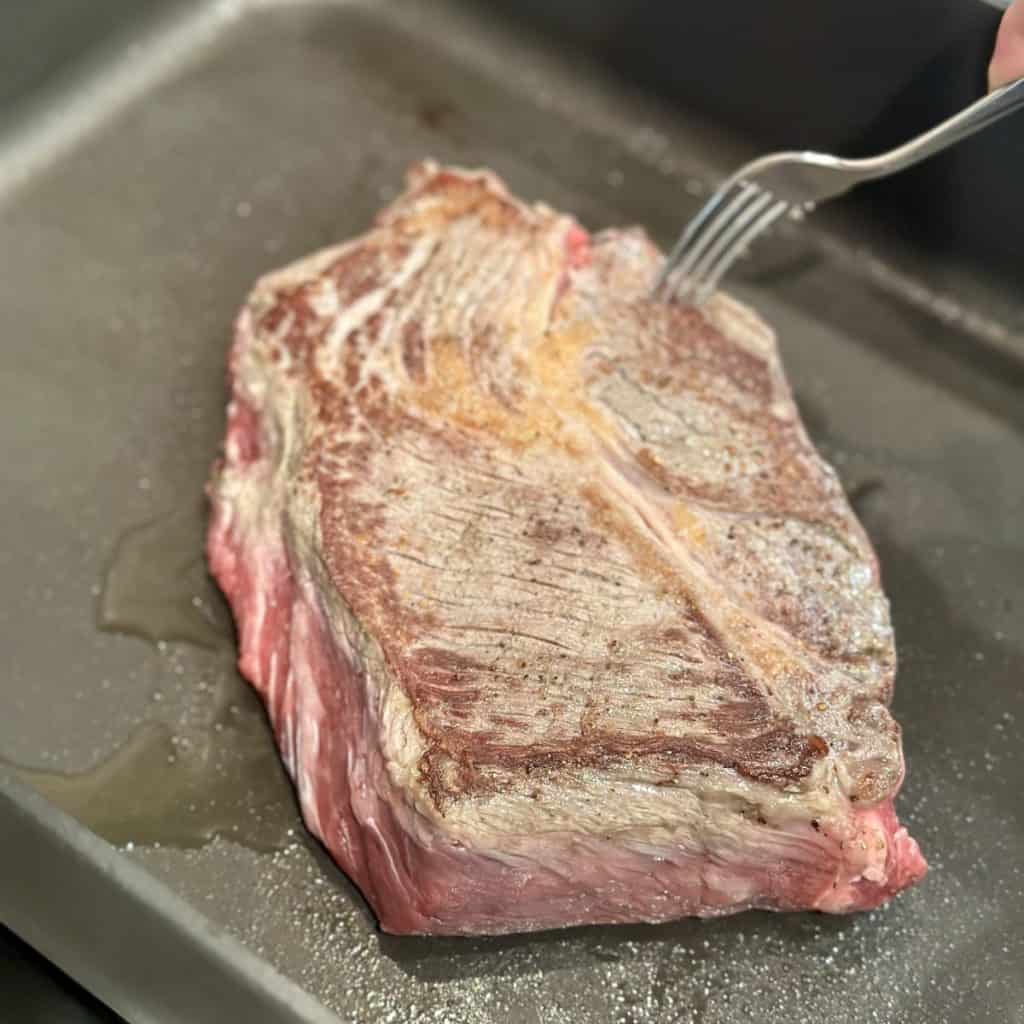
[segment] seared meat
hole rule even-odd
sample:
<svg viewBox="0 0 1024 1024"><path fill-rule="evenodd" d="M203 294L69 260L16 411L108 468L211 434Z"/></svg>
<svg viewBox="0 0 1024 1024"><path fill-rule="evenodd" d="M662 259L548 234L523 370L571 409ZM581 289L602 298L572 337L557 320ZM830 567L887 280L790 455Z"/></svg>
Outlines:
<svg viewBox="0 0 1024 1024"><path fill-rule="evenodd" d="M647 294L661 256L641 231L609 231L591 238L569 217L515 200L494 176L422 166L368 234L261 279L240 315L229 364L232 390L225 454L211 485L210 562L240 625L240 666L266 703L308 824L364 893L387 931L489 934L591 922L648 921L762 908L844 911L875 907L923 875L925 863L892 809L904 772L898 727L888 712L895 662L890 621L874 555L833 474L808 441L785 381L771 331L749 310L718 294L704 311L652 302Z"/></svg>

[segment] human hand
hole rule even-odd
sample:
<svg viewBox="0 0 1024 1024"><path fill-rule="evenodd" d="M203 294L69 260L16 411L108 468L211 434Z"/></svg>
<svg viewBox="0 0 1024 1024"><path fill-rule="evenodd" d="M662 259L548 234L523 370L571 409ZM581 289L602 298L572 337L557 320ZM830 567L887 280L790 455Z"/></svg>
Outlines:
<svg viewBox="0 0 1024 1024"><path fill-rule="evenodd" d="M992 59L988 69L990 91L1024 76L1024 0L1014 0L1004 15L1000 26Z"/></svg>

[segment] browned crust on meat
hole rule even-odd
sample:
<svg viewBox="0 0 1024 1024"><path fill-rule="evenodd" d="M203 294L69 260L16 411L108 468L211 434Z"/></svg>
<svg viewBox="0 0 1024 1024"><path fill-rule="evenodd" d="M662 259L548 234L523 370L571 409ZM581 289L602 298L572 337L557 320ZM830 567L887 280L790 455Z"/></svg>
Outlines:
<svg viewBox="0 0 1024 1024"><path fill-rule="evenodd" d="M869 717L889 695L894 659L884 628L874 645L856 639L841 617L857 610L857 594L838 603L847 558L877 576L870 550L837 485L804 434L776 358L739 345L698 311L651 304L645 294L617 295L586 277L618 259L615 236L602 237L591 268L564 254L580 230L564 217L513 201L490 176L419 171L412 192L379 218L377 228L301 279L268 284L251 310L269 362L303 386L302 475L319 493L322 558L338 594L379 648L409 700L426 747L418 769L437 807L547 774L637 763L661 779L694 767L719 765L755 781L784 786L805 779L830 751L829 726L784 710L817 685L814 666L860 673L823 686L828 701L852 700L849 723L875 728ZM713 624L663 536L689 551L690 571L721 579L748 631L771 627L743 652ZM788 537L774 542L772 522L808 546L805 562L827 550L837 581L792 588L802 564ZM642 492L661 519L648 523L644 504L625 510L599 478L598 466L610 466ZM898 737L863 788L874 797L898 774ZM596 636L603 608L610 624L629 606L621 635ZM553 629L531 625L534 608L552 607ZM653 711L646 719L619 705L647 699ZM363 303L368 309L342 333L339 319ZM473 571L493 579L494 610ZM693 454L691 436L711 454Z"/></svg>

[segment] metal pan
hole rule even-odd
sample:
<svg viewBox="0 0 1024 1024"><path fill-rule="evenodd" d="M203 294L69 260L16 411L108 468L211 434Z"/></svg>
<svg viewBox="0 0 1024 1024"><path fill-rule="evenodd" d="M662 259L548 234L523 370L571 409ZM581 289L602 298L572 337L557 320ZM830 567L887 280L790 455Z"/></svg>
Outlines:
<svg viewBox="0 0 1024 1024"><path fill-rule="evenodd" d="M380 935L358 896L303 830L258 705L234 672L231 630L201 564L202 485L223 429L223 362L233 312L259 272L361 230L419 157L495 167L518 192L575 211L591 228L638 221L667 243L710 179L747 153L739 146L455 5L367 2L211 3L175 9L9 130L0 147L0 412L5 452L0 524L0 632L3 644L0 917L132 1021L206 1021L256 1018L258 1003L278 1020L519 1022L727 1022L759 1019L1024 1021L1024 763L1024 542L1024 367L1018 362L1020 306L1012 294L974 310L969 296L994 293L993 283L963 281L956 305L935 299L944 264L921 265L919 278L886 270L887 248L865 257L835 233L794 232L767 243L737 277L737 291L776 324L792 382L813 435L841 473L880 552L901 650L895 713L904 724L910 773L899 808L933 864L929 879L886 910L853 918L754 914L712 923L585 929L492 940L397 939ZM27 796L15 774L51 801Z"/></svg>

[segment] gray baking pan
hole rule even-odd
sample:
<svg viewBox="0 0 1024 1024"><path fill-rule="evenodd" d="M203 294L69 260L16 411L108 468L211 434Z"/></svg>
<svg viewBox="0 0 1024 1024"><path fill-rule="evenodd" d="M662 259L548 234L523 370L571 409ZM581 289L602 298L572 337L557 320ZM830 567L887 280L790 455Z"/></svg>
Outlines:
<svg viewBox="0 0 1024 1024"><path fill-rule="evenodd" d="M820 220L765 242L736 276L735 289L778 327L786 364L811 433L838 469L881 556L902 658L894 710L904 725L909 774L898 808L933 865L928 879L884 910L855 917L751 914L711 923L584 929L499 939L413 939L382 936L356 893L303 829L259 705L234 672L232 628L202 566L203 483L223 430L223 364L233 313L258 273L360 230L400 185L406 164L423 157L495 167L518 192L574 211L591 227L640 222L668 243L709 182L747 152L738 145L465 8L440 3L211 3L171 8L8 125L0 147L0 411L3 440L0 565L3 701L0 716L0 918L131 1021L327 1020L496 1024L784 1020L1024 1022L1024 540L1024 373L1020 298L937 259L909 265L882 238L869 253Z"/></svg>

